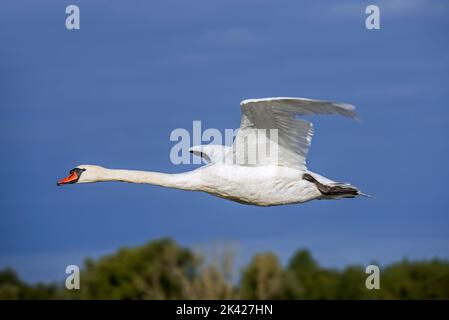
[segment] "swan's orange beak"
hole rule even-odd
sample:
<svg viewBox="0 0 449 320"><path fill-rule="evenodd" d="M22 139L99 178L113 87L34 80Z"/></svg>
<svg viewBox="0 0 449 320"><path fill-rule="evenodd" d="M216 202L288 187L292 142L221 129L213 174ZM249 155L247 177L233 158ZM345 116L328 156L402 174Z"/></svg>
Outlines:
<svg viewBox="0 0 449 320"><path fill-rule="evenodd" d="M74 171L72 171L68 177L58 180L57 183L58 186L66 184L75 183L79 178L78 174Z"/></svg>

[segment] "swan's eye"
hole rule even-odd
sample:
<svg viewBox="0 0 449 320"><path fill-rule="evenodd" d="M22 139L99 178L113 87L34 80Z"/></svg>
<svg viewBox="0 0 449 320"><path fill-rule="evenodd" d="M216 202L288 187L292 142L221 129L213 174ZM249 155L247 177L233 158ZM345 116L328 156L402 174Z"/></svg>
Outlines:
<svg viewBox="0 0 449 320"><path fill-rule="evenodd" d="M68 173L72 174L75 173L80 174L85 171L87 170L85 169L79 168L75 168L69 171L71 172Z"/></svg>

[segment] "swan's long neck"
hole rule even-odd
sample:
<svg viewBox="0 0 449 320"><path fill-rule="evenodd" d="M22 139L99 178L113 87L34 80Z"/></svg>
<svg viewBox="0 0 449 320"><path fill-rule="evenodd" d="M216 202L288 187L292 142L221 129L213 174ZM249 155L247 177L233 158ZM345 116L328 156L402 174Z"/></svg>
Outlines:
<svg viewBox="0 0 449 320"><path fill-rule="evenodd" d="M171 174L147 171L112 169L104 169L100 176L92 182L109 181L115 181L133 183L150 184L164 187L188 190L197 190L200 182L196 171L191 171L183 173Z"/></svg>

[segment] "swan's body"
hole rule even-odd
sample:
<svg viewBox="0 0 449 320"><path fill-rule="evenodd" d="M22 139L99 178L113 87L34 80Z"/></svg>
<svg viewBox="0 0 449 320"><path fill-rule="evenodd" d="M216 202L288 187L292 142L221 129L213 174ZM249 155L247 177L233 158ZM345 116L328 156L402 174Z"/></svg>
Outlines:
<svg viewBox="0 0 449 320"><path fill-rule="evenodd" d="M58 184L116 181L147 184L193 191L203 191L216 196L241 203L266 206L300 203L316 199L336 199L363 195L358 189L348 184L338 183L307 170L305 162L312 135L312 123L303 120L295 119L295 115L324 114L339 114L356 119L355 108L351 105L297 98L269 98L256 100L246 100L241 103L242 113L241 125L233 147L210 145L192 147L189 151L203 158L208 164L195 170L177 174L169 174L144 171L111 169L90 165L81 165L72 170L70 176L59 181ZM277 153L254 154L248 146L251 136L259 129L277 129L277 139L267 133L268 138L255 141L258 149L276 140L275 148ZM238 150L244 150L244 156L240 157Z"/></svg>

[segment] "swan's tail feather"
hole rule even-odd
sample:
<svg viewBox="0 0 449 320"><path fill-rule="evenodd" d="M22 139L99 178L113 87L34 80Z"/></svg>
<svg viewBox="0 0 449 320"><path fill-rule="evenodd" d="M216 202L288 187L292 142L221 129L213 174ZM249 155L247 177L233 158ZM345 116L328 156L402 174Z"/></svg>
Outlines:
<svg viewBox="0 0 449 320"><path fill-rule="evenodd" d="M375 197L371 195L363 193L360 191L358 191L358 195L361 196L369 198L375 199Z"/></svg>

